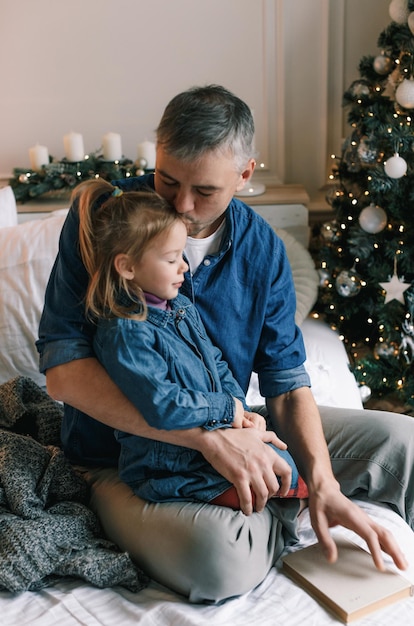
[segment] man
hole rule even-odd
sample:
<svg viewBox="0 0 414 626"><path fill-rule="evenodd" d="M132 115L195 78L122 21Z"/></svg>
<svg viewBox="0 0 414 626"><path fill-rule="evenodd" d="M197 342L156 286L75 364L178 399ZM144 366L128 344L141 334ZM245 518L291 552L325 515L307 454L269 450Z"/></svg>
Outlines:
<svg viewBox="0 0 414 626"><path fill-rule="evenodd" d="M367 543L377 567L383 568L381 549L390 554L398 567L405 568L405 560L391 535L344 495L363 495L389 504L413 524L413 419L379 412L322 409L322 421L310 391L301 332L294 323L295 301L293 282L283 244L264 221L233 195L247 184L254 170L253 121L248 105L222 87L212 86L191 89L177 96L168 104L157 131L156 174L117 182L124 190L150 186L173 204L186 223L189 237L186 253L190 268L182 291L194 301L214 343L218 345L245 392L253 369L258 372L261 389L274 430L287 444L308 487L312 525L329 561L337 559L336 547L328 528L339 523L357 532ZM152 429L109 379L94 357L91 346L94 327L85 321L83 301L88 277L77 252L78 220L76 207L72 207L64 227L59 252L47 291L38 345L50 395L66 403L62 435L65 451L73 463L84 466L85 476L91 486L91 504L96 510L109 537L129 553L155 579L195 601L216 602L247 591L262 581L284 547L283 527L295 522L297 507L290 501L271 498L278 490L277 476L286 472L286 467L266 442L274 441L272 432L263 433L255 429L160 431ZM197 503L150 504L140 500L116 477L117 451L112 428L199 450L221 474L236 486L243 512ZM252 508L252 491L255 496L255 513Z"/></svg>

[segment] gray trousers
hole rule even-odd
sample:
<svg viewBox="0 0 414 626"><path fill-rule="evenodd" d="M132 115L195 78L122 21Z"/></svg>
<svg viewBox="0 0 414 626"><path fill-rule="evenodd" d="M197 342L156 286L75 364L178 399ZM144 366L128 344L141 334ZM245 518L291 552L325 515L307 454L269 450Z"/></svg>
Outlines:
<svg viewBox="0 0 414 626"><path fill-rule="evenodd" d="M91 505L97 513L108 537L126 551L151 578L196 602L217 602L246 592L258 585L264 578L294 534L299 504L297 500L270 500L263 512L245 516L242 512L208 504L174 502L158 504L148 503L135 496L129 487L120 481L114 469L87 469L85 476L91 486ZM389 412L319 407L335 475L347 496L367 497L371 500L386 503L414 528L414 418Z"/></svg>

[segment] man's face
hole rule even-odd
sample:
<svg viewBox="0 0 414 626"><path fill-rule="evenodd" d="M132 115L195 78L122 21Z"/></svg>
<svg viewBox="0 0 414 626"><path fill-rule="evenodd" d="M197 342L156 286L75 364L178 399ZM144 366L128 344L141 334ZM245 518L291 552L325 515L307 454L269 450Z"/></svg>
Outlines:
<svg viewBox="0 0 414 626"><path fill-rule="evenodd" d="M241 173L236 170L234 156L209 151L196 161L188 163L178 160L165 152L162 146L158 146L157 151L155 177L155 191L172 204L183 219L189 235L196 238L205 238L215 231L223 219L223 215L235 192L241 190L253 171L254 167L254 161L249 162L245 171Z"/></svg>

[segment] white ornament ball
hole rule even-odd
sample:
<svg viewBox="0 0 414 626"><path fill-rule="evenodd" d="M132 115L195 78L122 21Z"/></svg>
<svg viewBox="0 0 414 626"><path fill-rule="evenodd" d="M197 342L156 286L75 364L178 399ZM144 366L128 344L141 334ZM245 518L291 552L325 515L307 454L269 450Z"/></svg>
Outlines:
<svg viewBox="0 0 414 626"><path fill-rule="evenodd" d="M392 0L389 7L389 14L392 20L398 24L402 24L406 23L410 12L408 8L408 0Z"/></svg>
<svg viewBox="0 0 414 626"><path fill-rule="evenodd" d="M359 391L361 399L363 403L367 402L371 397L372 393L371 388L367 385L363 384L359 386Z"/></svg>
<svg viewBox="0 0 414 626"><path fill-rule="evenodd" d="M401 106L405 108L410 109L414 108L414 79L404 79L398 86L395 93L395 97L397 101Z"/></svg>
<svg viewBox="0 0 414 626"><path fill-rule="evenodd" d="M387 215L383 208L371 204L362 210L359 216L359 223L362 229L366 232L372 234L376 234L380 232L384 229L387 224Z"/></svg>
<svg viewBox="0 0 414 626"><path fill-rule="evenodd" d="M413 35L414 33L414 11L410 13L408 17L408 25L410 30Z"/></svg>
<svg viewBox="0 0 414 626"><path fill-rule="evenodd" d="M405 175L407 170L407 164L405 160L397 154L390 158L385 162L384 167L385 172L389 177L397 179Z"/></svg>

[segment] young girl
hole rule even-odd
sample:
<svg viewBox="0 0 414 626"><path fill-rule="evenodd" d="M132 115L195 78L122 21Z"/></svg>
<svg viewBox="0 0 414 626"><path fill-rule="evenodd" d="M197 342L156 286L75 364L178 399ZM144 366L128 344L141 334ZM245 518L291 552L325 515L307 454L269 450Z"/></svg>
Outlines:
<svg viewBox="0 0 414 626"><path fill-rule="evenodd" d="M149 425L159 429L174 430L201 427L206 429L252 427L265 429L264 419L258 414L249 412L243 392L217 348L210 341L196 309L187 297L179 294L188 266L183 257L187 236L186 228L178 213L154 192L123 192L102 179L84 182L75 189L74 196L78 200L80 224L79 237L81 256L90 278L85 303L88 316L95 320L97 325L94 341L96 355L111 377L127 397L141 411ZM142 499L157 502L174 500L211 502L239 508L234 488L208 464L199 452L183 447L151 440L117 431L116 436L121 446L119 465L120 478ZM293 469L291 485L282 484L278 496L306 495L294 463L281 440L279 452Z"/></svg>

